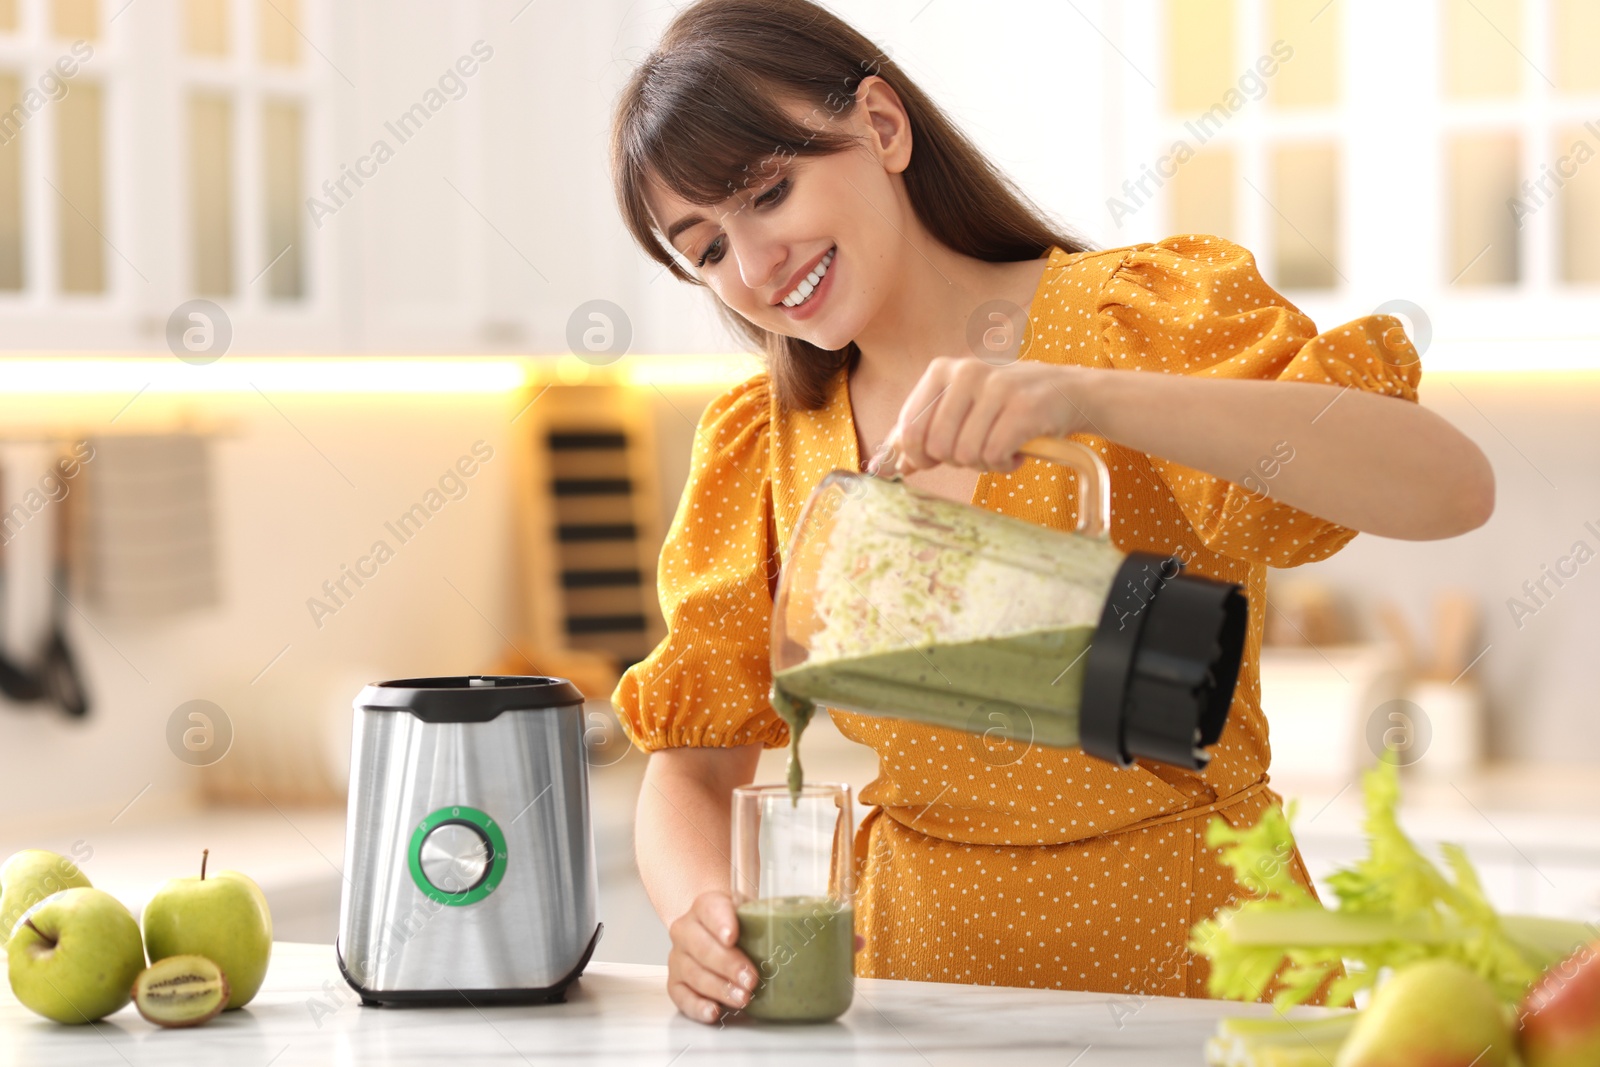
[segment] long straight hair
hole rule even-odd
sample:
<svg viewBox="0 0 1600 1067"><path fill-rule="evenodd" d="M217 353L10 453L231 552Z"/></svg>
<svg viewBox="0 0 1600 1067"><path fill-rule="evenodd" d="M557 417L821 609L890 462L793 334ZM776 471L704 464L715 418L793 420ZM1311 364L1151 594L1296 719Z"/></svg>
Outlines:
<svg viewBox="0 0 1600 1067"><path fill-rule="evenodd" d="M909 200L921 224L942 244L961 254L992 263L1039 259L1055 245L1071 253L1093 248L1085 239L1052 221L978 151L946 114L876 45L834 14L809 0L699 0L675 16L657 47L637 68L618 100L612 132L611 163L615 194L628 229L646 253L685 283L705 284L683 266L656 227L644 195L653 180L692 204L713 205L774 177L778 160L832 154L855 146L853 137L834 128L815 129L787 114L781 102L799 100L831 115L849 115L861 80L876 74L893 88L907 112L914 137L913 155L903 177ZM755 325L718 300L718 311L731 328L764 354L779 405L789 410L822 408L831 378L860 357L855 342L833 351Z"/></svg>

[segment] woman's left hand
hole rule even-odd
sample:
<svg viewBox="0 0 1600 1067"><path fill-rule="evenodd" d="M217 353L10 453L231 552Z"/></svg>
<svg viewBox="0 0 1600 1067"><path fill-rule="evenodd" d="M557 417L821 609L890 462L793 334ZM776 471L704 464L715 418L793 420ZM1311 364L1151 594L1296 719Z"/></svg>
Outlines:
<svg viewBox="0 0 1600 1067"><path fill-rule="evenodd" d="M874 473L907 474L944 464L1010 473L1023 462L1017 450L1031 438L1043 435L1060 437L1093 429L1077 396L1086 368L1029 361L995 365L976 357L934 358L910 394L871 469Z"/></svg>

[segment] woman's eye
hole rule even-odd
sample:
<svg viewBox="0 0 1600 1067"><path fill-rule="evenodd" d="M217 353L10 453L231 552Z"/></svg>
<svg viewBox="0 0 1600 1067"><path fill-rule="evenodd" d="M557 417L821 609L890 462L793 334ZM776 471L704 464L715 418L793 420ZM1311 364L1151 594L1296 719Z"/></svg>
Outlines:
<svg viewBox="0 0 1600 1067"><path fill-rule="evenodd" d="M777 203L786 193L790 184L790 179L785 178L756 200L757 205Z"/></svg>
<svg viewBox="0 0 1600 1067"><path fill-rule="evenodd" d="M782 200L791 186L791 179L785 178L755 200L756 206L769 206ZM697 262L697 267L703 269L708 262L713 263L719 262L723 257L722 247L726 235L719 235L707 248Z"/></svg>
<svg viewBox="0 0 1600 1067"><path fill-rule="evenodd" d="M708 261L715 263L720 261L722 257L720 250L713 257L713 251L720 249L726 235L719 235L707 248L697 261L697 267L703 269Z"/></svg>

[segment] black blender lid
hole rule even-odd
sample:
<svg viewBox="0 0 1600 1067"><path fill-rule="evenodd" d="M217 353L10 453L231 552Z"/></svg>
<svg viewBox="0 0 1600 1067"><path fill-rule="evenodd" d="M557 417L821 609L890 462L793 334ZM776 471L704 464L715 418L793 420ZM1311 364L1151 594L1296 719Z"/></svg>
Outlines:
<svg viewBox="0 0 1600 1067"><path fill-rule="evenodd" d="M1139 757L1192 770L1203 770L1211 758L1205 750L1220 738L1229 712L1247 634L1248 604L1240 584L1181 574L1182 559L1132 551L1119 568L1087 656L1080 705L1080 732L1083 751L1126 767Z"/></svg>
<svg viewBox="0 0 1600 1067"><path fill-rule="evenodd" d="M402 679L372 683L362 690L354 702L358 708L376 711L407 711L426 722L487 722L507 710L534 710L582 704L585 698L571 681L558 677L477 675Z"/></svg>

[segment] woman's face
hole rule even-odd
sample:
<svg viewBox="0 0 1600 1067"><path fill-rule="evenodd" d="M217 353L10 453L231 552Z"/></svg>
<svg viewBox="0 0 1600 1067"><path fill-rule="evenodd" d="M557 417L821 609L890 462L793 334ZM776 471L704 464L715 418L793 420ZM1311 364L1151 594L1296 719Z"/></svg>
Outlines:
<svg viewBox="0 0 1600 1067"><path fill-rule="evenodd" d="M693 205L657 184L647 199L660 229L722 302L757 326L779 334L801 338L826 350L839 350L856 338L879 311L892 278L900 276L902 257L912 253L902 235L915 224L900 176L911 156L910 126L899 102L882 78L865 79L857 94L858 105L846 117L798 104L788 110L814 127L825 122L856 135L858 147L825 156L772 157L750 167L750 185L716 206Z"/></svg>

